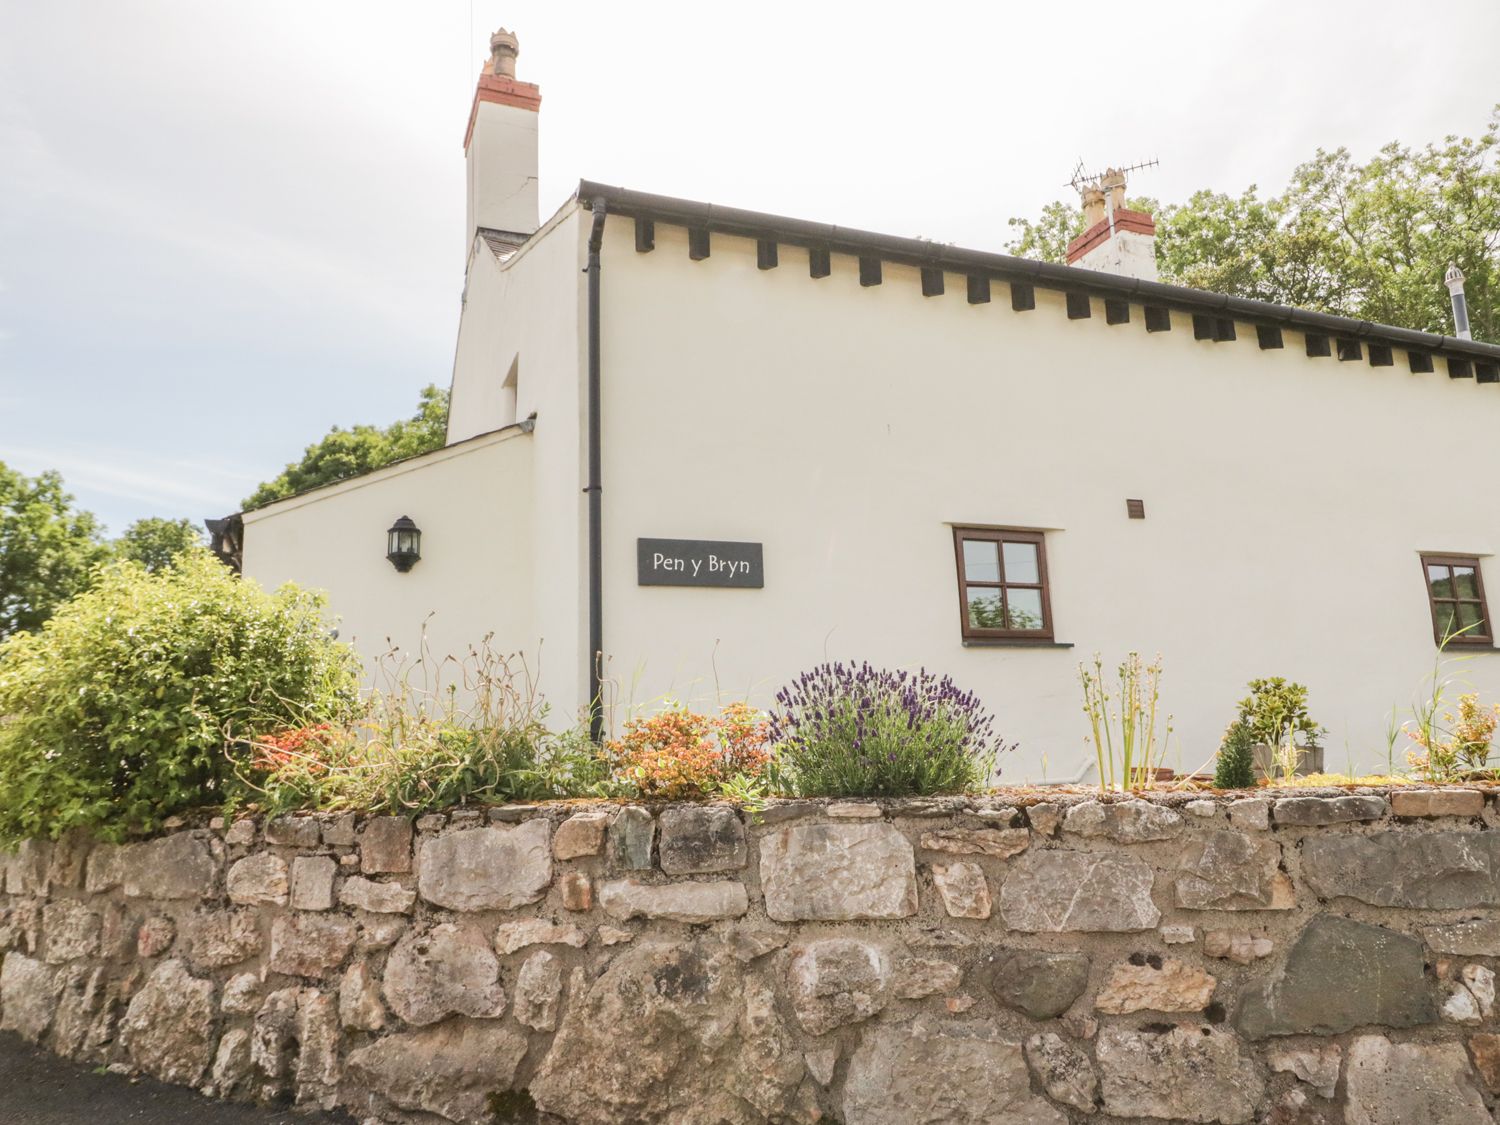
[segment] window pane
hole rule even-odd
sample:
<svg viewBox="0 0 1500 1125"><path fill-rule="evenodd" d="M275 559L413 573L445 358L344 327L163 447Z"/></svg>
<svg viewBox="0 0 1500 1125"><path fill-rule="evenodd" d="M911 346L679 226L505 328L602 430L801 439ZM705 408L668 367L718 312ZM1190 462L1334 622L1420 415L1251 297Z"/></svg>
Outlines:
<svg viewBox="0 0 1500 1125"><path fill-rule="evenodd" d="M1458 627L1467 630L1462 634L1466 638L1476 635L1484 635L1485 631L1482 615L1478 603L1458 603Z"/></svg>
<svg viewBox="0 0 1500 1125"><path fill-rule="evenodd" d="M1456 596L1462 598L1479 599L1479 594L1474 567L1455 567L1453 572Z"/></svg>
<svg viewBox="0 0 1500 1125"><path fill-rule="evenodd" d="M1438 635L1443 638L1448 637L1457 629L1454 603L1446 602L1435 603L1435 610L1437 630Z"/></svg>
<svg viewBox="0 0 1500 1125"><path fill-rule="evenodd" d="M963 552L965 576L968 581L989 582L996 582L1000 581L997 544L993 541L965 539L963 543Z"/></svg>
<svg viewBox="0 0 1500 1125"><path fill-rule="evenodd" d="M1009 612L1009 628L1019 630L1039 630L1043 628L1042 605L1041 592L1037 590L1008 588L1007 593Z"/></svg>
<svg viewBox="0 0 1500 1125"><path fill-rule="evenodd" d="M1449 598L1453 597L1451 573L1448 567L1439 565L1429 565L1427 569L1433 598Z"/></svg>
<svg viewBox="0 0 1500 1125"><path fill-rule="evenodd" d="M1005 629L1001 592L997 589L970 588L967 593L969 622L972 627L987 629Z"/></svg>
<svg viewBox="0 0 1500 1125"><path fill-rule="evenodd" d="M1006 583L1040 583L1040 578L1036 544L1030 543L1005 542L1003 545L1005 577Z"/></svg>

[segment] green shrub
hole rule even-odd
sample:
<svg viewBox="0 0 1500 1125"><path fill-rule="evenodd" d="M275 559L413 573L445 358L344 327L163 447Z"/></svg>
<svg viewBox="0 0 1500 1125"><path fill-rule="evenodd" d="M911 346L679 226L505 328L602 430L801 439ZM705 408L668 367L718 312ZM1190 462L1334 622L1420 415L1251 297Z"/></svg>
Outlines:
<svg viewBox="0 0 1500 1125"><path fill-rule="evenodd" d="M988 785L1003 746L992 734L992 718L974 695L959 690L948 677L880 670L867 665L824 664L804 674L779 693L769 732L776 756L767 767L768 780L777 792L800 796L913 796L972 791Z"/></svg>
<svg viewBox="0 0 1500 1125"><path fill-rule="evenodd" d="M37 632L14 635L0 649L0 840L58 833L85 826L111 838L152 830L180 810L225 801L235 786L228 745L253 730L292 726L339 718L357 701L358 663L351 649L331 639L319 596L287 585L273 594L238 578L211 557L184 556L175 566L150 575L139 563L119 563L104 570L94 588L64 605Z"/></svg>
<svg viewBox="0 0 1500 1125"><path fill-rule="evenodd" d="M1236 789L1253 787L1255 783L1254 768L1254 747L1256 743L1255 735L1247 723L1237 719L1226 731L1217 755L1214 784L1219 789Z"/></svg>

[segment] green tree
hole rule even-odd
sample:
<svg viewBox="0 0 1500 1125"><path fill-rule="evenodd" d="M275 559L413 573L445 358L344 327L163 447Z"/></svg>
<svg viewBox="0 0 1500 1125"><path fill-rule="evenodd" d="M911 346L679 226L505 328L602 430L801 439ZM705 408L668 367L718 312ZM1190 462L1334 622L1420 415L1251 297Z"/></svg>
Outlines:
<svg viewBox="0 0 1500 1125"><path fill-rule="evenodd" d="M38 628L56 607L89 586L92 570L109 556L109 547L103 542L101 526L91 513L76 508L58 473L46 471L31 479L0 462L0 640L19 632Z"/></svg>
<svg viewBox="0 0 1500 1125"><path fill-rule="evenodd" d="M205 550L204 531L191 520L148 517L133 522L113 544L116 558L141 563L150 574L157 572L170 565L179 555Z"/></svg>
<svg viewBox="0 0 1500 1125"><path fill-rule="evenodd" d="M1144 199L1128 205L1153 212L1157 221L1157 261L1163 281L1438 333L1452 333L1451 309L1442 277L1451 262L1464 270L1472 331L1477 339L1500 340L1500 106L1477 139L1450 136L1417 149L1392 142L1362 165L1345 149L1320 151L1296 169L1285 191L1265 200L1253 185L1237 196L1214 191L1197 191L1186 203L1154 208ZM1043 260L1064 262L1067 242L1083 229L1080 209L1058 201L1047 206L1037 220L1011 219L1017 234L1007 246L1013 254Z"/></svg>
<svg viewBox="0 0 1500 1125"><path fill-rule="evenodd" d="M247 511L305 491L366 473L398 460L439 449L445 444L449 397L448 390L429 385L421 391L419 408L414 415L383 428L369 425L357 425L351 429L334 428L318 442L307 447L300 461L288 464L276 478L260 485L242 504Z"/></svg>

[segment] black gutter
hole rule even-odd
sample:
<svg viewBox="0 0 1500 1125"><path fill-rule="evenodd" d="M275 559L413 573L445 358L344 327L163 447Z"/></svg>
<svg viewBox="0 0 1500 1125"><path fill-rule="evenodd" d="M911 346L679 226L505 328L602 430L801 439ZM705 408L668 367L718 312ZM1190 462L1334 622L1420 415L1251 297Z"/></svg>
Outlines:
<svg viewBox="0 0 1500 1125"><path fill-rule="evenodd" d="M590 721L590 737L596 744L603 740L602 689L603 627L602 614L602 503L601 434L600 255L605 219L608 206L606 198L600 195L591 198L592 223L588 244L587 330L588 338L587 416L588 530L588 625L589 637L588 672Z"/></svg>
<svg viewBox="0 0 1500 1125"><path fill-rule="evenodd" d="M592 209L604 208L625 217L646 218L748 238L772 238L781 243L819 249L851 256L875 256L894 263L941 268L957 273L977 272L1007 280L1026 282L1047 288L1126 298L1190 312L1211 313L1255 323L1290 325L1300 330L1340 337L1370 339L1425 353L1438 352L1500 361L1500 346L1211 292L1005 255L681 199L582 181L578 195Z"/></svg>

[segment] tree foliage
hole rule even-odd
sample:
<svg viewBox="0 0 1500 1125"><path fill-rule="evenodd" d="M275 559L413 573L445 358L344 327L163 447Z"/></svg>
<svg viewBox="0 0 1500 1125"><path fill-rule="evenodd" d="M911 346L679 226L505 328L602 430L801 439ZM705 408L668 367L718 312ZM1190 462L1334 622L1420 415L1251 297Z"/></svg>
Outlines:
<svg viewBox="0 0 1500 1125"><path fill-rule="evenodd" d="M139 563L151 574L170 566L179 556L205 550L204 533L200 525L189 519L172 519L149 517L133 522L113 544L115 556L120 559Z"/></svg>
<svg viewBox="0 0 1500 1125"><path fill-rule="evenodd" d="M1182 204L1156 207L1151 200L1133 200L1126 205L1155 213L1157 259L1162 281L1448 335L1454 329L1443 275L1453 262L1464 271L1472 330L1476 339L1500 340L1500 106L1477 139L1450 136L1417 149L1393 142L1362 164L1345 149L1321 150L1297 168L1283 193L1263 200L1254 184L1238 195L1203 190ZM1035 220L1011 219L1016 234L1007 249L1025 257L1063 263L1068 241L1083 230L1082 212L1077 206L1054 201Z"/></svg>
<svg viewBox="0 0 1500 1125"><path fill-rule="evenodd" d="M357 425L350 429L335 427L319 441L307 447L301 460L290 464L273 480L263 483L242 504L247 511L308 490L363 474L399 460L441 448L445 444L449 397L448 390L429 385L421 390L419 407L414 415L383 428L369 425Z"/></svg>
<svg viewBox="0 0 1500 1125"><path fill-rule="evenodd" d="M101 526L91 513L76 508L58 473L46 471L31 479L0 462L0 640L18 632L36 628L50 616L54 608L88 586L92 570L109 556L109 547L103 542Z"/></svg>
<svg viewBox="0 0 1500 1125"><path fill-rule="evenodd" d="M202 552L179 557L173 565L153 575L138 563L116 563L98 572L93 588L69 601L35 632L18 633L0 644L0 811L0 842L90 827L110 837L152 829L176 811L226 800L236 778L228 751L248 735L342 717L357 701L358 663L352 650L332 639L318 597L288 585L270 595Z"/></svg>

